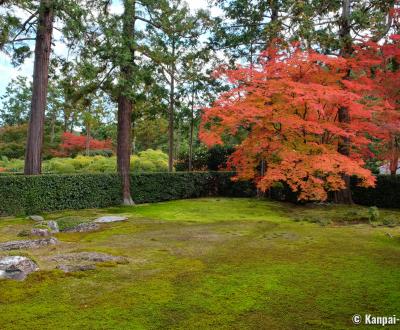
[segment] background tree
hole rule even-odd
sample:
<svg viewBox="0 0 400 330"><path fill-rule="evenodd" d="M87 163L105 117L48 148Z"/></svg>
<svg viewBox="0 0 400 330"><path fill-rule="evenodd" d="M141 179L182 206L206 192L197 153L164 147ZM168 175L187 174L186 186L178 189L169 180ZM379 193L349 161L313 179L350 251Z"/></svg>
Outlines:
<svg viewBox="0 0 400 330"><path fill-rule="evenodd" d="M32 92L31 85L27 80L27 77L19 76L12 80L6 88L5 92L1 98L0 115L0 123L5 126L7 125L12 126L21 124L26 123L29 117L29 111L28 111L31 99Z"/></svg>

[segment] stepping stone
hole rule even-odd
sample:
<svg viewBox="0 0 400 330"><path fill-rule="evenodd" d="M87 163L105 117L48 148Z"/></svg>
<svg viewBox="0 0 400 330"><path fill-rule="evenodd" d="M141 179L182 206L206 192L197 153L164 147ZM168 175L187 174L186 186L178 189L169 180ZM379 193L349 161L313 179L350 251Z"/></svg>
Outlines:
<svg viewBox="0 0 400 330"><path fill-rule="evenodd" d="M60 254L53 256L50 260L58 263L55 269L59 269L67 273L71 272L92 270L96 269L96 264L103 262L114 262L117 264L126 264L129 262L126 258L119 256L115 256L103 253L91 252L81 252L77 253Z"/></svg>
<svg viewBox="0 0 400 330"><path fill-rule="evenodd" d="M41 228L32 228L31 230L31 234L35 236L46 237L50 236L51 234L49 230Z"/></svg>
<svg viewBox="0 0 400 330"><path fill-rule="evenodd" d="M25 279L27 275L35 271L39 270L37 264L30 259L26 257L18 256L8 256L0 258L0 278L5 278L10 279L21 280Z"/></svg>
<svg viewBox="0 0 400 330"><path fill-rule="evenodd" d="M31 249L38 248L46 246L58 244L59 241L55 238L52 237L48 238L33 240L28 240L12 241L8 242L0 243L0 251L14 250L23 249Z"/></svg>
<svg viewBox="0 0 400 330"><path fill-rule="evenodd" d="M57 222L55 221L47 221L47 225L50 229L52 234L53 233L58 233L59 231L59 227Z"/></svg>
<svg viewBox="0 0 400 330"><path fill-rule="evenodd" d="M31 220L38 221L36 222L40 222L44 221L44 218L42 216L36 215L33 215L26 217Z"/></svg>
<svg viewBox="0 0 400 330"><path fill-rule="evenodd" d="M109 254L94 252L79 252L77 253L60 254L52 257L51 260L58 262L74 261L77 262L111 262L122 263L124 264L129 262L125 257L109 255Z"/></svg>
<svg viewBox="0 0 400 330"><path fill-rule="evenodd" d="M88 232L95 231L99 229L100 229L100 225L99 225L96 223L82 223L72 228L70 228L62 231L65 232L71 233L74 232Z"/></svg>
<svg viewBox="0 0 400 330"><path fill-rule="evenodd" d="M128 219L127 217L119 216L104 216L99 218L98 218L93 221L96 223L107 223L123 221Z"/></svg>

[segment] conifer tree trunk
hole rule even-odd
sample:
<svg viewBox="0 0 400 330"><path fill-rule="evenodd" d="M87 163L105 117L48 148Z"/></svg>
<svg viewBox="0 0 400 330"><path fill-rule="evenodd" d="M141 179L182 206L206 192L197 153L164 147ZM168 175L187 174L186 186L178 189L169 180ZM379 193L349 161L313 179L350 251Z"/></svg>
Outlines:
<svg viewBox="0 0 400 330"><path fill-rule="evenodd" d="M35 52L32 95L30 116L26 149L25 158L25 164L24 173L28 175L37 175L41 173L44 124L46 104L47 100L49 59L51 51L51 46L53 23L54 14L52 0L40 0L39 17L36 36Z"/></svg>
<svg viewBox="0 0 400 330"><path fill-rule="evenodd" d="M341 24L339 34L340 39L341 43L341 56L346 57L350 56L352 52L351 26L350 22L351 6L351 0L343 0L342 5L342 11ZM343 189L334 193L334 200L336 203L353 204L350 182L350 176L345 174L343 177L346 187ZM348 156L350 155L350 138L342 138L339 142L338 148L338 152L343 155ZM350 123L351 120L349 110L347 107L342 107L339 109L338 118L339 122L346 124Z"/></svg>
<svg viewBox="0 0 400 330"><path fill-rule="evenodd" d="M193 170L193 145L194 125L194 84L192 84L192 91L191 110L190 126L189 145L189 159L188 170L191 171Z"/></svg>
<svg viewBox="0 0 400 330"><path fill-rule="evenodd" d="M124 3L123 28L123 37L126 48L130 55L130 58L122 63L120 68L122 85L118 99L118 121L117 144L117 169L122 181L122 197L124 205L133 205L134 203L131 196L130 181L130 160L132 144L132 115L133 105L126 93L131 87L128 82L131 81L133 73L134 51L134 39L135 17L135 0L125 0Z"/></svg>
<svg viewBox="0 0 400 330"><path fill-rule="evenodd" d="M131 196L130 181L130 167L131 145L131 124L132 108L132 103L126 96L120 95L118 102L118 123L117 146L117 166L118 172L121 177L122 183L122 196L124 205L133 205L134 203Z"/></svg>
<svg viewBox="0 0 400 330"><path fill-rule="evenodd" d="M175 43L173 39L172 46L172 52L173 62L171 66L171 70L170 91L169 114L168 137L169 137L168 164L168 168L169 172L173 172L174 154L174 124L175 90L175 58L174 60L175 54Z"/></svg>

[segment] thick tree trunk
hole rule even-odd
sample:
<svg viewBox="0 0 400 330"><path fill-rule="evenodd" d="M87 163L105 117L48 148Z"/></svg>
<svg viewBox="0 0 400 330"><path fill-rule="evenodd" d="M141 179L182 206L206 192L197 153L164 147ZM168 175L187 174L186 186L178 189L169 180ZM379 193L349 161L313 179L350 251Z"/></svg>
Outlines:
<svg viewBox="0 0 400 330"><path fill-rule="evenodd" d="M341 24L339 32L339 35L341 43L341 56L346 57L350 56L352 52L351 23L350 25L351 4L351 0L343 0L342 5L342 9ZM343 178L346 188L341 190L334 193L334 200L336 203L353 204L351 189L350 184L350 176L344 173ZM346 156L350 156L350 142L351 142L349 138L342 138L339 142L338 148L338 152ZM338 117L339 122L346 124L349 124L351 120L350 116L349 109L345 107L341 107L339 110Z"/></svg>
<svg viewBox="0 0 400 330"><path fill-rule="evenodd" d="M130 185L130 167L131 145L131 125L132 107L132 103L126 96L120 95L118 102L118 122L117 145L117 166L118 172L121 177L122 182L123 205L133 205L134 203L131 196Z"/></svg>
<svg viewBox="0 0 400 330"><path fill-rule="evenodd" d="M51 50L51 44L53 24L53 15L52 0L43 0L40 2L39 17L36 38L32 96L30 117L28 131L27 144L26 148L24 173L28 175L37 175L41 173L44 124L45 113L47 98L49 61Z"/></svg>
<svg viewBox="0 0 400 330"><path fill-rule="evenodd" d="M134 59L134 42L135 20L135 0L124 0L123 31L125 41L125 45L130 54L130 58L122 63L121 68L121 81L122 81L120 94L118 98L118 121L117 144L117 169L122 181L122 197L124 205L133 205L134 203L131 196L130 177L130 161L132 142L132 115L133 105L131 100L125 95L132 87L129 82L132 80Z"/></svg>
<svg viewBox="0 0 400 330"><path fill-rule="evenodd" d="M174 118L175 96L175 76L174 78L175 72L175 58L171 67L170 95L169 109L168 132L169 144L168 157L168 168L169 172L173 172L174 156ZM175 57L175 44L173 40L172 47L172 56Z"/></svg>

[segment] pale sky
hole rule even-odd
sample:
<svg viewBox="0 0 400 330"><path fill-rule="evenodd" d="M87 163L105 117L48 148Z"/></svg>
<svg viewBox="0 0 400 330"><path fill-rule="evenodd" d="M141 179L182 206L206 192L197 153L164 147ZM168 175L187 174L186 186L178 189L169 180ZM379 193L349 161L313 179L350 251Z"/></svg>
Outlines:
<svg viewBox="0 0 400 330"><path fill-rule="evenodd" d="M24 64L19 67L15 68L11 65L10 57L0 51L0 98L4 93L6 88L12 78L15 78L20 75L22 76L26 76L31 79L33 71L33 56L25 60ZM186 0L189 6L193 11L198 9L207 8L207 0ZM58 42L57 41L53 49L56 54L66 54L66 49L64 45ZM113 13L118 14L122 13L122 5L116 0L113 4L111 9ZM212 15L216 15L220 12L218 8L212 8L211 11ZM60 36L60 32L54 30L54 39L56 39Z"/></svg>

